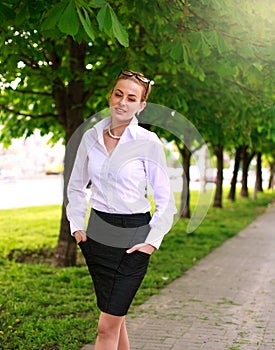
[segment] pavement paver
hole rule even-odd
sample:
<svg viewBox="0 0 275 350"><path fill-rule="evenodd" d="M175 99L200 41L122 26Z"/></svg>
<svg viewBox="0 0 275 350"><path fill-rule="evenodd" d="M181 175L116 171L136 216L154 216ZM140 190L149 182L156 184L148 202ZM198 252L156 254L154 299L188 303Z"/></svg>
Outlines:
<svg viewBox="0 0 275 350"><path fill-rule="evenodd" d="M230 239L199 262L182 276L170 284L157 295L153 296L146 302L127 315L127 326L132 350L256 350L275 350L275 205L268 208L264 214L260 216L251 224L237 235ZM86 345L82 350L93 350L92 345Z"/></svg>

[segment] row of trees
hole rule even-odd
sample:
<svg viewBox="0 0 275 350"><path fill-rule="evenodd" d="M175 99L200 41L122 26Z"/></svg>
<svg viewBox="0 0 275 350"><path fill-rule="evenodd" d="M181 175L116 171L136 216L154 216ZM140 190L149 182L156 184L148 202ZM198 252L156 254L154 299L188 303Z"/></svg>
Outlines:
<svg viewBox="0 0 275 350"><path fill-rule="evenodd" d="M225 150L236 155L236 170L241 154L244 175L252 157L257 153L258 165L263 154L274 168L275 156L274 58L275 54L275 5L273 0L258 1L254 0L237 1L233 0L142 0L116 0L112 1L100 0L85 1L81 0L41 1L5 0L0 3L1 34L0 61L2 69L0 73L1 109L0 123L2 127L0 141L8 146L12 138L31 135L35 129L40 129L42 135L53 132L53 142L63 137L66 143L85 119L107 106L108 93L117 74L123 67L141 71L155 81L151 98L154 103L169 107L186 116L199 131L217 159L218 177L214 202L215 206L222 207L222 182L223 154ZM70 237L68 224L63 207L56 261L57 265L65 266L75 264L76 258L75 241ZM187 147L185 139L188 135L182 130L183 138L177 138L177 143L183 158L185 173L188 168L193 147ZM242 195L248 195L244 177ZM231 200L235 200L235 191L232 185Z"/></svg>

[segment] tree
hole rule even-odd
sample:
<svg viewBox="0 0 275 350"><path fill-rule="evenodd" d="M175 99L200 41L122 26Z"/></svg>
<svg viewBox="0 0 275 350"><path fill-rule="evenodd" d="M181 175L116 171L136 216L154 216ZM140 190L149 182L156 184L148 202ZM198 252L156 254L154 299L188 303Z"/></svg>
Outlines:
<svg viewBox="0 0 275 350"><path fill-rule="evenodd" d="M263 192L262 177L262 156L261 152L256 152L256 156L257 160L256 165L256 177L255 184L254 188L253 199L256 199L257 193L258 192Z"/></svg>
<svg viewBox="0 0 275 350"><path fill-rule="evenodd" d="M109 36L114 36L123 45L128 46L128 36L116 17L115 13L108 3L104 1L93 1L94 8L78 1L63 1L58 3L38 1L34 3L26 3L22 1L8 2L1 5L1 12L8 14L8 19L4 18L5 30L2 35L4 39L1 45L1 62L6 66L6 72L1 75L2 88L1 95L1 106L2 110L1 121L5 127L1 136L1 140L8 143L12 137L29 136L36 128L40 129L42 135L53 131L53 141L64 135L66 144L74 132L83 122L88 100L96 93L96 78L93 82L88 76L90 72L87 68L87 57L89 57L89 64L94 66L97 76L101 74L109 63L106 55L100 62L100 68L97 64L99 47L102 47L102 41L108 42ZM75 264L76 258L76 251L74 239L70 235L68 222L63 203L59 242L57 249L56 260L57 265L65 266ZM94 41L93 48L95 52L95 57L88 56L91 49L89 45L90 41ZM106 51L109 46L105 43Z"/></svg>
<svg viewBox="0 0 275 350"><path fill-rule="evenodd" d="M242 150L242 146L238 146L235 151L234 166L231 182L230 190L227 198L232 201L235 201L236 195L236 187L238 175L238 173L241 161Z"/></svg>

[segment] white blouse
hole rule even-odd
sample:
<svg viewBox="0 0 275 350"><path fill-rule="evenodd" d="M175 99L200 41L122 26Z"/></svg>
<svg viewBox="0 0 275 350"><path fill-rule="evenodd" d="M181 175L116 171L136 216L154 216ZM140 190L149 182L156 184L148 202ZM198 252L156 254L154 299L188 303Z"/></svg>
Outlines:
<svg viewBox="0 0 275 350"><path fill-rule="evenodd" d="M151 210L151 201L147 194L149 184L153 190L155 206L150 224L150 231L145 241L158 249L164 236L171 228L176 210L173 193L171 189L163 146L156 134L138 126L138 122L135 116L125 130L114 150L109 155L106 149L102 135L111 123L111 116L98 122L95 126L84 133L77 152L67 191L68 200L67 211L67 216L69 220L72 235L76 230L85 230L85 218L88 205L86 188L89 181L91 181L91 190L90 203L92 208L103 212L123 214L144 213Z"/></svg>

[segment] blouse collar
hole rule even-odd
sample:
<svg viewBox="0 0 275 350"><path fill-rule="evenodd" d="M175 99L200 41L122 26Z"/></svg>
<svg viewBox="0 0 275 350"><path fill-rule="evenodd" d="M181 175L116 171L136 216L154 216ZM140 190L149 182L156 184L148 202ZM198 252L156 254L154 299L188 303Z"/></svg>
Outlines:
<svg viewBox="0 0 275 350"><path fill-rule="evenodd" d="M98 136L103 135L104 130L105 130L110 126L111 122L111 116L105 118L97 123L94 127L96 131ZM138 120L135 115L129 124L126 128L123 134L124 136L124 133L130 133L135 140L136 137L136 133L137 131L136 126L138 126Z"/></svg>

